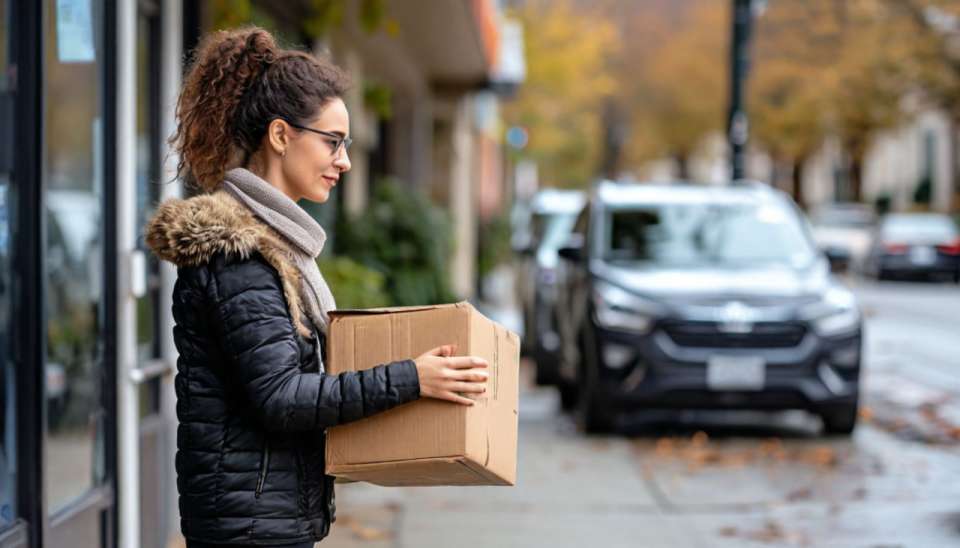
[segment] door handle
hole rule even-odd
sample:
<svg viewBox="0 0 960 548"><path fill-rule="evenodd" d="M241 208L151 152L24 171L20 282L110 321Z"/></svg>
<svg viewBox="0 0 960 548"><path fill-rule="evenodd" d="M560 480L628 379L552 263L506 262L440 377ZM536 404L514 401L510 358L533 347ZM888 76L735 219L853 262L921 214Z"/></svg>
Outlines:
<svg viewBox="0 0 960 548"><path fill-rule="evenodd" d="M142 384L154 379L167 376L173 374L173 367L168 362L161 360L151 360L146 362L143 366L130 370L130 381L136 385Z"/></svg>

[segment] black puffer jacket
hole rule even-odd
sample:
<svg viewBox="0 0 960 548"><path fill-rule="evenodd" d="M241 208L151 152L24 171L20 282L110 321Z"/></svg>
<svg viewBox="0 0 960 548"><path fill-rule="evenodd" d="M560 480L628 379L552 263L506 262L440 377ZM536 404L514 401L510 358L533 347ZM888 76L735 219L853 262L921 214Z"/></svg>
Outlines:
<svg viewBox="0 0 960 548"><path fill-rule="evenodd" d="M415 364L410 360L334 376L321 373L323 338L301 311L294 288L300 283L284 241L224 193L166 202L148 226L147 241L158 255L180 266L173 297L174 336L179 355L176 383L178 427L177 469L182 530L186 538L216 543L271 545L325 538L335 517L333 478L324 474L325 428L366 417L420 397ZM295 325L293 314L302 320Z"/></svg>

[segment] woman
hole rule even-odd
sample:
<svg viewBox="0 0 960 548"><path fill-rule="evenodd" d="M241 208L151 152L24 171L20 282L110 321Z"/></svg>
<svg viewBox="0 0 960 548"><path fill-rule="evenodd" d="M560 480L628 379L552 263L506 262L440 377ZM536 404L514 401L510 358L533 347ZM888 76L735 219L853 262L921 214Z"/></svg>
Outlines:
<svg viewBox="0 0 960 548"><path fill-rule="evenodd" d="M178 127L172 141L180 156L179 175L204 191L191 199L165 201L147 227L147 242L158 256L179 266L173 298L174 336L179 355L177 376L178 450L176 462L182 530L189 548L232 545L309 546L326 536L335 517L333 478L324 474L325 428L367 417L423 396L472 405L467 395L485 392L486 362L475 357L453 357L453 346L438 347L419 357L335 376L324 374L323 360L328 313L336 305L315 263L326 239L322 228L295 203L301 199L324 203L344 172L349 171L349 117L343 101L346 79L336 67L306 53L278 48L270 34L259 28L213 33L202 42L177 104Z"/></svg>

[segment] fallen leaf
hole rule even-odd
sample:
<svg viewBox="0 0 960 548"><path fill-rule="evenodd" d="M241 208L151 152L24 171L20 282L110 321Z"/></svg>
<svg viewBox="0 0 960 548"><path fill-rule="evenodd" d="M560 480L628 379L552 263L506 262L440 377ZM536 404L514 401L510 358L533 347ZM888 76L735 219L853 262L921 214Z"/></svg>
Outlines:
<svg viewBox="0 0 960 548"><path fill-rule="evenodd" d="M805 488L798 489L787 494L786 500L791 502L795 502L812 498L812 490L809 487Z"/></svg>
<svg viewBox="0 0 960 548"><path fill-rule="evenodd" d="M737 528L732 526L726 526L719 529L718 532L719 535L725 537L734 537L738 536L739 532Z"/></svg>

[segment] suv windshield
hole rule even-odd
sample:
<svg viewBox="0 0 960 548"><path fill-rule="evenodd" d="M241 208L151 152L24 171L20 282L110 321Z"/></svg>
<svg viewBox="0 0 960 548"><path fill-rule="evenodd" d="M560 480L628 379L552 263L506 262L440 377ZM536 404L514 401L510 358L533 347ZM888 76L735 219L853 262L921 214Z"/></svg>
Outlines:
<svg viewBox="0 0 960 548"><path fill-rule="evenodd" d="M563 212L565 213L541 213L535 214L532 223L534 238L538 250L554 254L566 241L572 229L577 217L577 213Z"/></svg>
<svg viewBox="0 0 960 548"><path fill-rule="evenodd" d="M804 266L815 260L816 254L796 215L786 207L743 203L668 203L616 208L607 211L603 255L605 260L613 262L638 262L661 266L740 266L761 263L778 263L796 267Z"/></svg>

